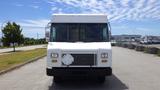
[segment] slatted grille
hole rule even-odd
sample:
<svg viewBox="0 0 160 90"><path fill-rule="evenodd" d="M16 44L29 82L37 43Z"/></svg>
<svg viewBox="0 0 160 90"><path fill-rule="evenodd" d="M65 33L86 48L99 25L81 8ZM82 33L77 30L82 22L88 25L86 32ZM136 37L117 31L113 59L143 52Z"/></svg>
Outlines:
<svg viewBox="0 0 160 90"><path fill-rule="evenodd" d="M96 63L97 55L95 54L70 54L73 56L74 60L74 62L70 65L73 66L78 66L83 65L81 66L87 65L91 65L89 66L96 65Z"/></svg>

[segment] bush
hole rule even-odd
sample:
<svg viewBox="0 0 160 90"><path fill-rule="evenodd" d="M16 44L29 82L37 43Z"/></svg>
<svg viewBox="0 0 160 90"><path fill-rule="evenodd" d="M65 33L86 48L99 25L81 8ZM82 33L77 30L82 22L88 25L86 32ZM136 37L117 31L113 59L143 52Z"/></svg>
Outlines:
<svg viewBox="0 0 160 90"><path fill-rule="evenodd" d="M135 49L136 45L132 44L128 44L128 48L131 49Z"/></svg>
<svg viewBox="0 0 160 90"><path fill-rule="evenodd" d="M145 47L145 52L147 53L154 54L158 54L158 51L159 49L155 47Z"/></svg>
<svg viewBox="0 0 160 90"><path fill-rule="evenodd" d="M123 44L119 42L115 44L117 45L115 46L117 46L121 47L122 45Z"/></svg>
<svg viewBox="0 0 160 90"><path fill-rule="evenodd" d="M127 48L128 48L128 44L123 43L122 46L122 47Z"/></svg>
<svg viewBox="0 0 160 90"><path fill-rule="evenodd" d="M145 47L143 46L139 46L139 45L135 47L135 50L138 51L144 51Z"/></svg>
<svg viewBox="0 0 160 90"><path fill-rule="evenodd" d="M160 49L158 49L158 51L157 55L160 56Z"/></svg>
<svg viewBox="0 0 160 90"><path fill-rule="evenodd" d="M116 46L116 43L111 43L111 46Z"/></svg>

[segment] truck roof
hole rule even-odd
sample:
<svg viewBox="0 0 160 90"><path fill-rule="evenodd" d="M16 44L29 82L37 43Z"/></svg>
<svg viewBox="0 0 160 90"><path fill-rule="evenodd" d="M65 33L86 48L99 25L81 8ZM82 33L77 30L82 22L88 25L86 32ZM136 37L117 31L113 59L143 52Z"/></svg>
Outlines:
<svg viewBox="0 0 160 90"><path fill-rule="evenodd" d="M108 19L107 20L107 15L105 14L53 14L51 21L51 23L107 23Z"/></svg>

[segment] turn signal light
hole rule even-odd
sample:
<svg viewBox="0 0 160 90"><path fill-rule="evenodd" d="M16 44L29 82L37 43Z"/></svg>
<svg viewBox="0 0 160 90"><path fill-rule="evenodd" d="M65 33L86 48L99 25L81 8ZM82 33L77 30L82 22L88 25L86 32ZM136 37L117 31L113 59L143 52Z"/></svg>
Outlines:
<svg viewBox="0 0 160 90"><path fill-rule="evenodd" d="M53 63L56 63L58 61L56 60L52 60Z"/></svg>
<svg viewBox="0 0 160 90"><path fill-rule="evenodd" d="M100 62L105 63L107 62L107 60L103 60Z"/></svg>

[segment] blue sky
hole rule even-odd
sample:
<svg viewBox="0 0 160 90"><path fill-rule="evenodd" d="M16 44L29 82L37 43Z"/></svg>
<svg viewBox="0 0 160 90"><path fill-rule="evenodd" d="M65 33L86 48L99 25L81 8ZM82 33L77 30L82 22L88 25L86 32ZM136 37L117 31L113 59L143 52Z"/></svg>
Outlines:
<svg viewBox="0 0 160 90"><path fill-rule="evenodd" d="M0 12L1 10L0 17L0 26L5 25L4 23L8 21L14 21L22 26L23 30L23 34L27 37L32 37L36 38L38 32L39 38L44 37L44 28L51 18L52 14L57 13L103 13L107 14L112 27L112 34L131 34L152 35L160 35L160 0L1 0L0 7Z"/></svg>

